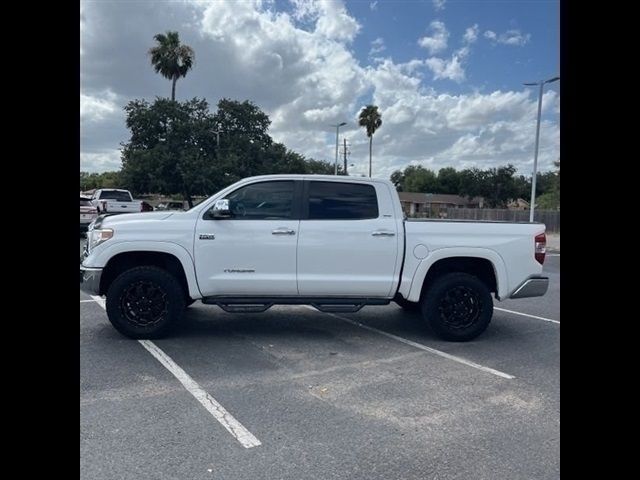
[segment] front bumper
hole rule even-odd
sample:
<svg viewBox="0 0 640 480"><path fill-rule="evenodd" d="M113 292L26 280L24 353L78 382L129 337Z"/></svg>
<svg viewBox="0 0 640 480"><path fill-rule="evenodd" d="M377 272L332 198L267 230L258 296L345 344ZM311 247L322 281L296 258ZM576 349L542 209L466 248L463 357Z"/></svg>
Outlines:
<svg viewBox="0 0 640 480"><path fill-rule="evenodd" d="M102 268L97 268L85 267L80 264L80 289L85 292L91 295L100 295L100 284L102 272Z"/></svg>
<svg viewBox="0 0 640 480"><path fill-rule="evenodd" d="M543 296L548 291L549 278L537 276L535 277L531 277L526 280L517 288L514 291L509 297L513 299L522 298Z"/></svg>

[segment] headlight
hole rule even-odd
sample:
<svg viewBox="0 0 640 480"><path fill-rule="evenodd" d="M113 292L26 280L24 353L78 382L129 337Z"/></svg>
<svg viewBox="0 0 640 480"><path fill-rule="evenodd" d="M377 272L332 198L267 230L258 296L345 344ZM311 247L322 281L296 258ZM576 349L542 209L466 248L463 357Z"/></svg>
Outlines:
<svg viewBox="0 0 640 480"><path fill-rule="evenodd" d="M89 236L88 240L89 244L89 250L90 250L113 237L114 231L108 228L102 229L93 229L89 232Z"/></svg>

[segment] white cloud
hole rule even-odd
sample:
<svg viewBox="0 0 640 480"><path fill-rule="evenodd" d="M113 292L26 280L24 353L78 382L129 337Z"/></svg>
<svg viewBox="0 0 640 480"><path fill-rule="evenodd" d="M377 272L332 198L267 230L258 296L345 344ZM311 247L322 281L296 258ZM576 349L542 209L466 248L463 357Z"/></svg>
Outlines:
<svg viewBox="0 0 640 480"><path fill-rule="evenodd" d="M444 10L446 2L446 0L432 0L433 5L435 10L437 11L441 11Z"/></svg>
<svg viewBox="0 0 640 480"><path fill-rule="evenodd" d="M294 18L299 19L305 19L316 22L315 27L315 32L331 39L340 40L350 42L360 30L361 26L354 17L349 15L342 0L290 0L294 7ZM232 2L231 15L239 3L246 3L242 8L250 8L255 11L257 6L258 10L263 3L259 0L242 2ZM225 8L229 5L225 3Z"/></svg>
<svg viewBox="0 0 640 480"><path fill-rule="evenodd" d="M369 4L370 10L374 11L377 10L378 0L375 0Z"/></svg>
<svg viewBox="0 0 640 480"><path fill-rule="evenodd" d="M93 122L98 122L120 111L116 101L116 95L112 92L108 90L99 95L93 96L81 93L80 100L80 115L82 121Z"/></svg>
<svg viewBox="0 0 640 480"><path fill-rule="evenodd" d="M387 49L384 42L384 38L379 37L372 41L371 44L371 48L369 52L369 56L371 56L382 52Z"/></svg>
<svg viewBox="0 0 640 480"><path fill-rule="evenodd" d="M429 67L434 74L434 79L449 79L459 83L465 80L466 77L464 69L462 66L460 55L455 54L448 60L442 58L432 57L425 61L426 66Z"/></svg>
<svg viewBox="0 0 640 480"><path fill-rule="evenodd" d="M478 38L479 28L478 24L475 24L471 27L467 28L463 37L463 39L466 43L470 44L476 42L477 38Z"/></svg>
<svg viewBox="0 0 640 480"><path fill-rule="evenodd" d="M276 12L272 3L242 2L197 3L191 10L176 1L166 7L183 24L196 18L195 27L181 29L181 37L196 49L197 63L193 71L178 83L179 98L206 97L214 109L219 98L250 99L266 112L272 121L270 133L275 140L308 157L334 162L336 132L329 125L342 121L348 122L340 131L352 144L350 162L356 164L353 174L368 172L368 140L363 130L357 126L357 115L362 105L371 102L379 106L384 121L373 140L373 172L376 177L388 178L393 171L416 163L435 170L447 166L458 168L474 166L486 168L513 163L524 173L531 170L536 114L536 92L530 90L477 93L444 94L425 84L422 77L429 72L456 80L464 77L464 62L470 57L472 35L465 35L458 50L446 59L412 59L404 63L395 63L392 58L378 58L369 65L361 64L350 49L350 36L327 34L328 30L317 28L322 16L331 17L345 5L340 2L334 13L324 13L319 2L298 2L292 13ZM170 93L170 83L154 74L145 55L154 33L163 29L165 12L160 12L143 2L127 4L126 8L108 2L92 2L86 7L85 40L82 68L83 78L81 101L81 169L91 171L113 170L120 166L119 143L128 139L122 107L128 98L149 98ZM551 169L559 154L559 136L556 116L559 109L559 97L555 91L547 90L543 98L543 121L540 142L540 170ZM142 32L121 25L142 25Z"/></svg>
<svg viewBox="0 0 640 480"><path fill-rule="evenodd" d="M490 30L484 31L484 37L490 40L494 44L500 44L516 46L522 46L526 44L530 41L531 35L529 34L524 34L519 30L510 30L502 34L498 35L494 32Z"/></svg>
<svg viewBox="0 0 640 480"><path fill-rule="evenodd" d="M436 20L431 22L429 27L433 33L432 36L426 36L419 39L418 44L422 47L428 50L430 54L434 54L444 50L447 48L447 43L449 35L444 23Z"/></svg>
<svg viewBox="0 0 640 480"><path fill-rule="evenodd" d="M496 33L490 30L488 30L484 32L485 39L486 38L490 40L496 40L497 36Z"/></svg>
<svg viewBox="0 0 640 480"><path fill-rule="evenodd" d="M470 45L476 42L478 35L479 28L477 24L466 29L462 39L463 46L454 52L449 59L434 57L427 59L424 63L433 73L434 80L448 79L460 83L466 79L465 69L463 64L469 55L471 50Z"/></svg>
<svg viewBox="0 0 640 480"><path fill-rule="evenodd" d="M120 150L113 149L97 152L82 152L80 156L80 170L90 172L99 172L120 170L121 164L121 154Z"/></svg>

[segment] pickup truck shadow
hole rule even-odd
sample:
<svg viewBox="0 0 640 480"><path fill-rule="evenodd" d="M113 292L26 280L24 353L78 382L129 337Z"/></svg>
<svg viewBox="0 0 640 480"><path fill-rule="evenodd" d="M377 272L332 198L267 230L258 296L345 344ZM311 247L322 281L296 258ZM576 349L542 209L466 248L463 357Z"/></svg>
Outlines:
<svg viewBox="0 0 640 480"><path fill-rule="evenodd" d="M419 342L423 340L432 344L451 345L452 342L441 340L430 328L420 313L408 312L392 304L386 307L366 307L357 313L336 315L323 313L302 307L276 306L264 313L227 313L215 306L196 304L185 312L183 320L170 336L174 338L205 337L223 338L228 337L285 338L300 341L323 341L344 339L347 343L351 337L365 337L378 334L342 319L343 318L401 337ZM495 312L491 325L477 340L464 343L471 344L524 334L520 326L504 319L499 312Z"/></svg>
<svg viewBox="0 0 640 480"><path fill-rule="evenodd" d="M386 307L383 312L379 312L380 307L365 309L357 314L341 314L337 317L306 308L282 306L276 306L264 313L227 313L215 306L195 305L186 311L182 322L173 332L172 337L186 337L205 336L222 337L231 335L250 336L272 336L323 340L343 336L363 336L376 334L339 318L342 317L398 335L405 333L433 339L436 337L418 314L405 312L400 308Z"/></svg>

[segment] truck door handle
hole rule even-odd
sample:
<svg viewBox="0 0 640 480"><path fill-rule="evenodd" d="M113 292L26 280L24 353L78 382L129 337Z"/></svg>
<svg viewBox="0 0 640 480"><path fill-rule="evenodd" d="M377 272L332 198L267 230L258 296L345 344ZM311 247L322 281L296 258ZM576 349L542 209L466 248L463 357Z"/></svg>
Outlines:
<svg viewBox="0 0 640 480"><path fill-rule="evenodd" d="M390 231L389 231L377 230L379 231L375 231L370 235L375 236L385 236L390 237L395 236L395 233Z"/></svg>
<svg viewBox="0 0 640 480"><path fill-rule="evenodd" d="M295 233L295 231L291 229L287 228L277 228L276 230L275 228L272 232L273 235L294 235Z"/></svg>

